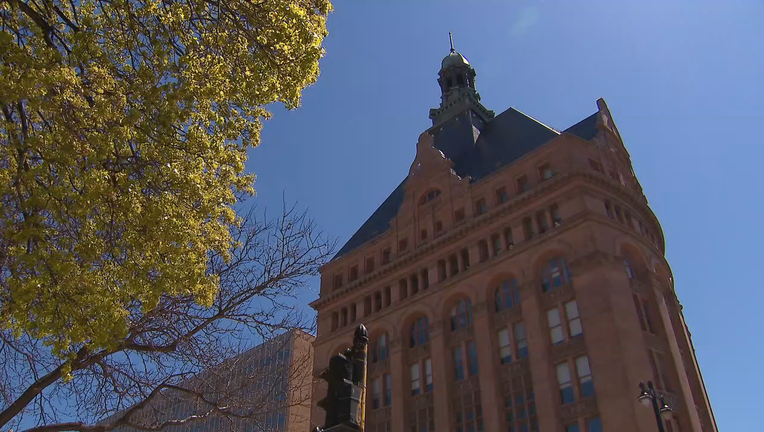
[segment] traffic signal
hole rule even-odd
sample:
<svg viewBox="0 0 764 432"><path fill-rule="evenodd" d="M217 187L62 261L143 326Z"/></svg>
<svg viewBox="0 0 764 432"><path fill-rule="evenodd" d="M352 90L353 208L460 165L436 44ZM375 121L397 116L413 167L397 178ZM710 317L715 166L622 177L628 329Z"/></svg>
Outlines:
<svg viewBox="0 0 764 432"><path fill-rule="evenodd" d="M365 408L366 374L368 343L368 333L364 325L359 325L354 334L353 347L331 358L327 369L319 376L328 383L327 396L318 402L318 406L326 411L325 429L336 427L340 430L347 431L363 431L365 422L364 413Z"/></svg>

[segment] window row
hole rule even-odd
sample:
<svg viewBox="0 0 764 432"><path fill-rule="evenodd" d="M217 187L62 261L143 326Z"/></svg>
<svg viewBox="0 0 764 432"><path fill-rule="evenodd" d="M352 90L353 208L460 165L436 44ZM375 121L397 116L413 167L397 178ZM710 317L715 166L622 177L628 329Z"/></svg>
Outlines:
<svg viewBox="0 0 764 432"><path fill-rule="evenodd" d="M570 282L571 275L565 258L557 256L549 260L543 268L540 275L542 292L547 292L560 287ZM520 305L519 285L516 279L509 279L502 281L494 290L495 310L499 312ZM399 279L399 299L403 300L417 294L422 289L426 289L430 286L428 273L427 269L423 269L419 274L414 273L407 278ZM377 291L373 296L366 296L364 303L364 317L391 305L391 292L390 287L386 286L383 291ZM331 330L334 331L355 322L357 318L357 306L354 302L332 313L332 321ZM451 310L451 326L454 330L472 322L470 300L466 298ZM459 264L469 266L469 257L464 248L465 255L460 262L455 254L449 258L457 272ZM439 272L445 271L445 260L439 260L438 265Z"/></svg>
<svg viewBox="0 0 764 432"><path fill-rule="evenodd" d="M639 231L641 235L649 239L654 244L658 244L658 236L650 230L648 224L643 223L640 219L632 215L629 210L623 209L619 203L614 204L609 200L605 200L604 205L606 214L609 219L616 220L620 223L626 225L631 228Z"/></svg>
<svg viewBox="0 0 764 432"><path fill-rule="evenodd" d="M382 309L390 306L392 302L391 295L391 287L387 286L382 290L376 291L373 295L369 295L364 298L363 307L363 318L372 314L372 312L378 312ZM358 318L357 307L357 303L351 303L350 305L343 307L338 311L332 312L332 321L331 330L334 331L341 327L344 327L355 322Z"/></svg>
<svg viewBox="0 0 764 432"><path fill-rule="evenodd" d="M549 163L543 163L537 168L539 183L551 178L556 174ZM519 195L531 189L531 184L527 175L521 175L515 179L516 194ZM501 186L494 191L494 205L498 206L509 201L509 196L506 186ZM424 193L419 200L419 205L423 205L438 198L441 194L441 190L433 189ZM474 203L474 215L479 216L488 212L488 206L486 198L479 198ZM376 256L372 255L365 258L364 263L364 274L369 274L376 270ZM379 260L383 266L392 261L392 248L386 247L380 251ZM360 275L360 269L358 264L353 264L348 271L348 283L356 282ZM410 245L407 237L398 240L397 251L399 255L407 253ZM343 272L339 272L334 275L333 288L338 289L343 286ZM465 220L465 210L461 208L454 211L454 222L457 224ZM551 208L552 214L552 226L557 226L561 222L556 205ZM443 232L443 221L434 221L434 237ZM549 227L548 221L541 222L537 213L536 219L539 224L539 233L545 232ZM419 235L421 240L428 240L428 234L427 229L421 229Z"/></svg>

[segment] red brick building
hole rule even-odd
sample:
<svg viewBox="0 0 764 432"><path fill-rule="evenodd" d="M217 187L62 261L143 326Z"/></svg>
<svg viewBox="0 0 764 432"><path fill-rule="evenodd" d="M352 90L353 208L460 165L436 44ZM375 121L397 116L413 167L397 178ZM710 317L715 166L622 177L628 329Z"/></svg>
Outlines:
<svg viewBox="0 0 764 432"><path fill-rule="evenodd" d="M322 271L320 298L311 305L319 312L314 371L325 369L331 356L349 345L355 325L362 322L369 328L371 339L368 388L367 431L385 431L648 432L657 431L653 413L636 402L639 381L652 380L675 412L665 429L670 432L711 432L717 429L669 267L664 257L664 237L631 166L630 157L605 102L599 98L596 112L565 131L557 131L511 107L497 116L482 105L475 87L475 71L464 57L453 50L443 61L438 80L443 94L440 107L429 112L434 125L420 136L409 174ZM312 424L322 425L324 412L314 407ZM318 384L312 400L324 398L325 388Z"/></svg>

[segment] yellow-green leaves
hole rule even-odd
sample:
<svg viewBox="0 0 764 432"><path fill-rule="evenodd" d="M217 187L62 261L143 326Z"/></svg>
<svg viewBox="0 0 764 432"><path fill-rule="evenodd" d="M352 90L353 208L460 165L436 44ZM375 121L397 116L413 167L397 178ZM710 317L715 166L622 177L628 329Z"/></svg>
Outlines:
<svg viewBox="0 0 764 432"><path fill-rule="evenodd" d="M236 223L233 208L237 193L253 193L254 175L244 173L247 148L258 145L262 121L270 116L262 107L277 100L291 108L298 107L302 89L316 81L331 3L321 0L270 0L266 2L201 0L85 0L80 2L11 0L0 5L0 175L0 327L29 333L51 345L62 359L71 355L72 347L87 343L92 349L107 348L126 335L131 315L154 308L163 296L190 296L203 305L213 304L218 281L206 273L210 253L226 254L230 247L230 225Z"/></svg>

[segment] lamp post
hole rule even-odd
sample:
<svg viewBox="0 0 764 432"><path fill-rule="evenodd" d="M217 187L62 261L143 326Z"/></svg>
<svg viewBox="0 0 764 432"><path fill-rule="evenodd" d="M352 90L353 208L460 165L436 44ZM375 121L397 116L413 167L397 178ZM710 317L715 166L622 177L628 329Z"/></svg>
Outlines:
<svg viewBox="0 0 764 432"><path fill-rule="evenodd" d="M640 402L646 407L652 406L656 420L659 432L665 432L663 420L671 420L673 410L669 405L665 403L664 396L656 392L651 381L647 381L647 386L641 381L639 385L641 392L637 399Z"/></svg>

